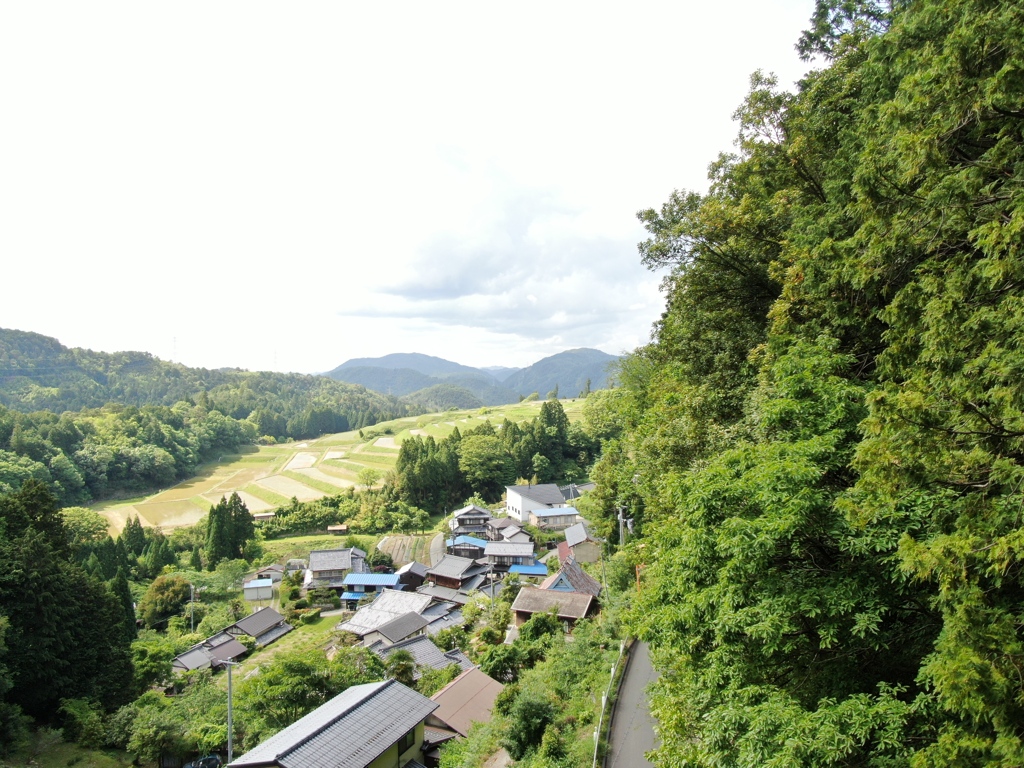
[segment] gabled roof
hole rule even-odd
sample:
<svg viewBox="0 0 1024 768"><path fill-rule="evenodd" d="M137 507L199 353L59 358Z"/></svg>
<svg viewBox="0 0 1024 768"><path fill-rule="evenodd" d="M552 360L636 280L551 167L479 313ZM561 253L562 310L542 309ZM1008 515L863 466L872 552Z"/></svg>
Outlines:
<svg viewBox="0 0 1024 768"><path fill-rule="evenodd" d="M451 602L461 606L469 603L469 596L457 589L434 585L427 583L417 589L416 593L434 600Z"/></svg>
<svg viewBox="0 0 1024 768"><path fill-rule="evenodd" d="M438 563L428 570L428 575L432 574L436 576L461 579L466 573L477 567L476 563L473 559L460 557L454 555L446 554Z"/></svg>
<svg viewBox="0 0 1024 768"><path fill-rule="evenodd" d="M257 570L257 574L268 573L268 572L283 573L285 569L284 565L278 564L271 564L261 568Z"/></svg>
<svg viewBox="0 0 1024 768"><path fill-rule="evenodd" d="M314 550L310 552L309 569L316 572L334 570L350 570L354 569L353 562L365 560L366 554L363 550L353 547L351 548L324 550Z"/></svg>
<svg viewBox="0 0 1024 768"><path fill-rule="evenodd" d="M352 618L338 626L337 629L351 632L362 637L390 621L409 612L420 613L430 605L432 597L414 592L405 592L384 588L370 605L360 608Z"/></svg>
<svg viewBox="0 0 1024 768"><path fill-rule="evenodd" d="M571 548L585 541L596 541L589 533L583 523L577 523L567 528L564 531L566 541Z"/></svg>
<svg viewBox="0 0 1024 768"><path fill-rule="evenodd" d="M477 668L472 668L462 673L450 683L432 696L431 700L439 705L432 715L465 738L473 722L485 722L489 719L495 700L504 686Z"/></svg>
<svg viewBox="0 0 1024 768"><path fill-rule="evenodd" d="M532 542L516 542L502 541L500 542L488 542L485 549L485 556L531 556L534 552L534 546Z"/></svg>
<svg viewBox="0 0 1024 768"><path fill-rule="evenodd" d="M573 592L565 592L541 589L525 586L520 591L511 607L513 612L542 613L555 607L558 618L573 619L583 618L587 613L593 600L593 596L588 594Z"/></svg>
<svg viewBox="0 0 1024 768"><path fill-rule="evenodd" d="M566 541L560 541L557 546L557 552L560 563L563 563L572 557L571 549Z"/></svg>
<svg viewBox="0 0 1024 768"><path fill-rule="evenodd" d="M569 591L589 594L595 597L599 596L602 588L600 583L584 571L580 565L574 559L570 558L564 563L559 571L551 576L540 585L540 589L558 589L560 582L563 588Z"/></svg>
<svg viewBox="0 0 1024 768"><path fill-rule="evenodd" d="M486 546L487 542L486 540L481 539L466 535L460 535L452 539L446 541L446 546L451 546L463 544L482 548Z"/></svg>
<svg viewBox="0 0 1024 768"><path fill-rule="evenodd" d="M560 490L563 496L566 501L571 501L581 497L583 493L596 489L596 483L590 482L579 484L570 484L566 486L561 486Z"/></svg>
<svg viewBox="0 0 1024 768"><path fill-rule="evenodd" d="M491 511L475 505L469 505L454 512L453 515L456 519L463 516L484 516L491 517Z"/></svg>
<svg viewBox="0 0 1024 768"><path fill-rule="evenodd" d="M473 668L472 662L458 649L446 652L441 650L429 637L421 635L400 641L386 648L374 647L374 651L380 658L385 659L393 652L399 650L408 651L413 658L416 666L415 678L419 679L421 675L420 666L436 670L444 669L453 664L458 664L463 671Z"/></svg>
<svg viewBox="0 0 1024 768"><path fill-rule="evenodd" d="M436 703L392 679L381 682L353 686L229 764L238 768L245 766L280 766L284 768L364 768L383 753L438 707Z"/></svg>
<svg viewBox="0 0 1024 768"><path fill-rule="evenodd" d="M560 507L562 508L539 509L530 511L530 514L540 518L573 515L579 515L578 510L573 507Z"/></svg>
<svg viewBox="0 0 1024 768"><path fill-rule="evenodd" d="M361 573L350 572L344 578L343 585L348 586L354 585L395 587L399 581L399 576L395 574Z"/></svg>
<svg viewBox="0 0 1024 768"><path fill-rule="evenodd" d="M500 518L493 518L487 521L487 526L497 531L505 528L509 526L516 526L517 522L513 518L505 517Z"/></svg>
<svg viewBox="0 0 1024 768"><path fill-rule="evenodd" d="M378 627L377 631L392 643L404 640L414 633L429 625L429 620L414 612L409 612L390 621Z"/></svg>
<svg viewBox="0 0 1024 768"><path fill-rule="evenodd" d="M267 577L268 578L260 578L254 579L248 582L244 583L243 588L254 589L273 587L273 582L271 578Z"/></svg>
<svg viewBox="0 0 1024 768"><path fill-rule="evenodd" d="M517 493L522 499L529 499L537 503L548 505L559 505L564 504L564 497L556 484L539 484L537 485L524 485L506 486L506 491Z"/></svg>
<svg viewBox="0 0 1024 768"><path fill-rule="evenodd" d="M273 627L284 621L284 617L278 612L271 608L263 608L236 622L233 626L245 633L253 637L257 637Z"/></svg>
<svg viewBox="0 0 1024 768"><path fill-rule="evenodd" d="M413 561L406 564L397 570L395 574L401 576L408 572L424 578L426 577L428 571L427 566L415 561Z"/></svg>

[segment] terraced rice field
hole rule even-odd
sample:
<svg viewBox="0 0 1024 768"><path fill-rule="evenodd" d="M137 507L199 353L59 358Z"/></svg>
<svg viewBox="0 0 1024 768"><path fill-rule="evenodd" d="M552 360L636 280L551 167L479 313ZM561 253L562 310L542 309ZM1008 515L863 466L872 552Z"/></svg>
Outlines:
<svg viewBox="0 0 1024 768"><path fill-rule="evenodd" d="M358 484L358 472L368 467L384 472L394 467L403 441L411 435L445 437L456 427L464 431L489 420L497 427L506 416L516 422L531 419L539 413L540 402L532 402L501 407L403 418L365 429L363 437L354 431L325 436L316 440L250 448L200 468L196 476L148 497L103 502L93 508L106 517L114 534L120 531L130 516L138 516L144 525L165 528L196 524L223 497L237 491L251 512L265 512L288 503L291 497L307 502ZM583 401L561 401L570 421L580 419ZM423 545L409 543L410 550L399 554L415 554L422 563L430 557L419 550Z"/></svg>

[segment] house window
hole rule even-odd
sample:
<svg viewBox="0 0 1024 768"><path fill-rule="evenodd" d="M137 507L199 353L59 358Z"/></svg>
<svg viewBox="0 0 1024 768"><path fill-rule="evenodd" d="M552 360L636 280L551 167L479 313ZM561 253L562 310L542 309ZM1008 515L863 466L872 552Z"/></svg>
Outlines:
<svg viewBox="0 0 1024 768"><path fill-rule="evenodd" d="M404 735L398 742L398 753L400 755L412 748L415 742L415 727Z"/></svg>

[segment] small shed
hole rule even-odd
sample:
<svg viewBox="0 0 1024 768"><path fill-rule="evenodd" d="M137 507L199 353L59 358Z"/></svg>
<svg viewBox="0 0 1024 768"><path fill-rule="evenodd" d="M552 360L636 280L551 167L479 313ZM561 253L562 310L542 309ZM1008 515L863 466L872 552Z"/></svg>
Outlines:
<svg viewBox="0 0 1024 768"><path fill-rule="evenodd" d="M268 600L272 599L273 593L273 582L271 578L258 578L244 584L243 590L245 599L250 601L261 600Z"/></svg>

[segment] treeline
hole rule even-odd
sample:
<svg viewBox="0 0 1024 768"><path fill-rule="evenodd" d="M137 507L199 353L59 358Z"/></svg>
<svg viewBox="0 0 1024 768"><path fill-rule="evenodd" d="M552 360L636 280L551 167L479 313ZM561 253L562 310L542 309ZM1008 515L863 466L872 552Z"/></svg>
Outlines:
<svg viewBox="0 0 1024 768"><path fill-rule="evenodd" d="M227 417L218 411L183 402L171 407L109 405L101 409L59 415L45 411L21 414L0 406L0 493L16 490L31 478L50 486L62 505L76 505L115 494L164 487L194 474L197 464L256 441L257 431L253 423Z"/></svg>
<svg viewBox="0 0 1024 768"><path fill-rule="evenodd" d="M191 402L238 420L250 420L260 435L278 439L306 439L327 433L364 428L380 421L423 412L414 405L353 385L318 376L245 371L234 369L197 369L163 361L140 351L111 354L64 347L55 339L28 332L0 329L0 404L19 412L51 411L56 413L101 408L111 402L134 406L161 405L170 407L180 402Z"/></svg>
<svg viewBox="0 0 1024 768"><path fill-rule="evenodd" d="M410 505L435 513L453 510L470 496L475 495L488 502L498 501L506 485L513 485L519 477L537 483L558 483L575 481L585 477L600 450L600 441L581 424L571 424L558 400L543 402L538 416L522 426L506 418L497 430L489 421L463 433L457 429L439 441L430 436L411 436L403 441L393 475L387 479L401 499Z"/></svg>
<svg viewBox="0 0 1024 768"><path fill-rule="evenodd" d="M633 618L634 629L652 644L662 675L651 700L662 740L657 762L676 765L854 765L975 766L1024 764L1021 507L1024 461L1021 307L1024 303L1024 111L1024 7L1020 3L924 0L889 4L820 2L800 50L824 62L789 94L760 74L740 110L738 151L713 163L708 194L678 192L660 209L639 214L651 236L640 248L644 263L667 270L668 304L653 341L624 362L612 436L594 473L600 483L586 510L610 523L620 505L635 522L630 552L644 580Z"/></svg>

